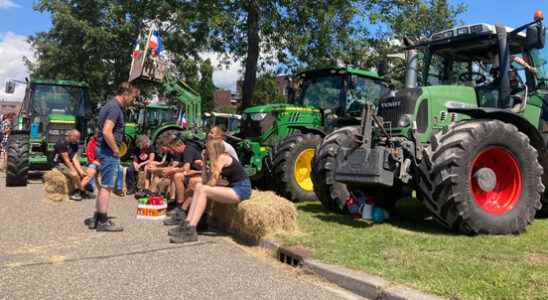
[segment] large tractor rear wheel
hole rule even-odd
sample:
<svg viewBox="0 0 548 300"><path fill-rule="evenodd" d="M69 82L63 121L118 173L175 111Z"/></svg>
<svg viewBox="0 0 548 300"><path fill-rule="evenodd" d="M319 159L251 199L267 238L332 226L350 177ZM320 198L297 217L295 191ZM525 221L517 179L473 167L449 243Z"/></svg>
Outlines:
<svg viewBox="0 0 548 300"><path fill-rule="evenodd" d="M431 153L428 158L429 179L432 189L424 203L441 223L450 228L468 234L517 234L523 232L534 219L536 213L541 207L541 196L544 190L541 178L543 172L537 158L537 151L530 145L528 137L522 133L513 125L496 120L478 120L455 125L445 132L440 132L433 137Z"/></svg>
<svg viewBox="0 0 548 300"><path fill-rule="evenodd" d="M315 154L312 165L313 179L315 193L325 208L331 211L339 213L347 213L345 204L350 195L349 191L346 185L335 181L334 173L335 171L336 155L342 147L353 147L355 143L353 140L353 134L359 129L355 127L345 127L335 131L325 137Z"/></svg>
<svg viewBox="0 0 548 300"><path fill-rule="evenodd" d="M7 158L6 181L6 186L26 186L27 182L29 167L29 134L20 134L16 133L9 136L7 147Z"/></svg>
<svg viewBox="0 0 548 300"><path fill-rule="evenodd" d="M311 178L312 160L317 145L321 143L322 137L318 135L309 133L305 134L300 134L289 136L278 145L274 154L273 164L274 174L275 188L278 193L283 196L294 202L302 201L315 200L316 198L314 191L313 183Z"/></svg>

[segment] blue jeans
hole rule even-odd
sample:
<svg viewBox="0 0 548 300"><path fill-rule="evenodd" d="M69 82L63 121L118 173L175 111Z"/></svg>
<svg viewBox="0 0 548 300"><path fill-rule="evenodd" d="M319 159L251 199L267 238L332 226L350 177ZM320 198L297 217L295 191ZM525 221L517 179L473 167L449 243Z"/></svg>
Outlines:
<svg viewBox="0 0 548 300"><path fill-rule="evenodd" d="M249 199L251 195L251 183L249 179L247 179L234 183L231 187L238 196L241 202L242 201Z"/></svg>
<svg viewBox="0 0 548 300"><path fill-rule="evenodd" d="M105 148L101 147L96 149L97 158L100 162L99 170L101 178L101 185L106 188L114 189L115 185L115 180L116 176L119 171L120 167L120 158L114 155L111 149L106 146Z"/></svg>

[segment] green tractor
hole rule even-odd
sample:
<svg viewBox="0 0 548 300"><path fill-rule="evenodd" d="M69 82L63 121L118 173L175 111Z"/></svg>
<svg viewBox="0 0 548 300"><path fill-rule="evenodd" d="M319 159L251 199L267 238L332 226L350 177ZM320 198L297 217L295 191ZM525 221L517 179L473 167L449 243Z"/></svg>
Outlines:
<svg viewBox="0 0 548 300"><path fill-rule="evenodd" d="M269 188L274 187L278 193L293 201L300 201L316 199L311 178L311 164L315 149L326 134L339 127L358 123L363 106L366 102L376 99L388 91L387 85L377 73L350 67L337 67L309 71L298 74L296 78L300 82L299 95L289 104L276 104L251 107L244 110L240 130L237 141L240 159L256 186Z"/></svg>
<svg viewBox="0 0 548 300"><path fill-rule="evenodd" d="M81 144L85 143L88 133L88 122L91 116L91 109L89 101L88 88L86 84L79 82L59 80L53 81L31 80L26 82L26 89L23 103L8 140L7 153L6 186L26 186L29 171L36 170L47 170L52 167L53 147L58 140L63 138L70 129L77 129L82 133ZM15 81L8 81L6 85L6 93L14 93ZM85 157L81 158L85 163Z"/></svg>
<svg viewBox="0 0 548 300"><path fill-rule="evenodd" d="M316 152L313 164L315 192L328 209L342 210L345 199L363 194L374 197L381 206L392 207L396 199L411 195L413 190L439 223L452 230L468 234L515 234L523 232L541 207L547 177L543 175L543 167L547 167L548 113L548 53L544 47L545 35L541 13L536 13L535 21L514 29L497 25L478 24L458 27L434 34L428 39L417 42L406 42L407 58L406 87L365 105L361 126L345 127L333 132L325 138ZM418 77L418 66L423 75Z"/></svg>
<svg viewBox="0 0 548 300"><path fill-rule="evenodd" d="M225 131L227 135L237 135L239 131L241 122L241 115L235 114L224 113L216 112L205 112L203 120L203 127L207 130L215 126L220 126Z"/></svg>
<svg viewBox="0 0 548 300"><path fill-rule="evenodd" d="M201 125L201 98L199 94L182 81L167 73L161 81L156 83L160 88L166 100L161 103L154 103L143 105L137 105L134 109L130 109L126 117L127 121L125 125L125 140L120 149L121 154L124 159L129 158L135 145L135 140L137 136L143 134L150 137L152 144L156 146L161 136L168 134L174 134L182 132L186 132L198 138L205 138L205 133L194 129Z"/></svg>

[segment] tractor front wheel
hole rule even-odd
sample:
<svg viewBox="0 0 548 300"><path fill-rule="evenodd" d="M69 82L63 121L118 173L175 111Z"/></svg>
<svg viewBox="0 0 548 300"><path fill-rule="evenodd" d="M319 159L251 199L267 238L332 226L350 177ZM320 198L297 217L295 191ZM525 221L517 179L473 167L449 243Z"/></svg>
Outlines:
<svg viewBox="0 0 548 300"><path fill-rule="evenodd" d="M325 208L331 211L343 214L347 213L346 206L346 202L350 195L348 187L344 184L336 181L334 176L336 160L336 156L342 147L352 147L356 144L353 140L353 136L359 129L356 127L345 127L335 131L325 137L314 157L312 167L314 187L315 192L320 201Z"/></svg>
<svg viewBox="0 0 548 300"><path fill-rule="evenodd" d="M276 192L294 202L302 201L315 200L316 198L311 177L312 163L316 146L320 144L323 139L318 135L309 133L307 134L300 134L289 136L278 145L274 154L273 165Z"/></svg>
<svg viewBox="0 0 548 300"><path fill-rule="evenodd" d="M430 156L428 158L429 177L432 190L429 197L424 202L442 224L452 229L469 234L515 234L523 232L534 219L536 213L541 207L541 198L544 188L542 181L542 169L537 158L537 151L530 145L528 137L512 125L496 120L478 120L455 125L445 132L440 132L433 137Z"/></svg>
<svg viewBox="0 0 548 300"><path fill-rule="evenodd" d="M16 133L9 136L7 147L6 186L27 186L27 181L29 166L29 134L20 134Z"/></svg>

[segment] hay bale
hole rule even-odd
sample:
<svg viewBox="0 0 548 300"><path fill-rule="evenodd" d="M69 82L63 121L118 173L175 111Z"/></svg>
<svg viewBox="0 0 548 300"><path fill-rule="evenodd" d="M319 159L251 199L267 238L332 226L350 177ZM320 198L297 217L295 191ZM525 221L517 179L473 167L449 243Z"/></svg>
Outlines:
<svg viewBox="0 0 548 300"><path fill-rule="evenodd" d="M60 193L47 193L46 198L51 201L54 202L59 202L68 201L68 195Z"/></svg>
<svg viewBox="0 0 548 300"><path fill-rule="evenodd" d="M55 169L53 169L45 173L43 177L44 181L44 189L46 193L46 198L51 201L58 202L63 201L69 197L67 197L72 191L73 187L70 183L70 179L66 177L63 173Z"/></svg>
<svg viewBox="0 0 548 300"><path fill-rule="evenodd" d="M211 212L211 217L214 223L227 228L231 231L234 231L246 238L257 240L276 233L283 232L291 232L296 229L297 215L297 211L295 205L291 202L271 192L258 191L254 190L250 199L244 201L237 205L231 204L214 203Z"/></svg>

